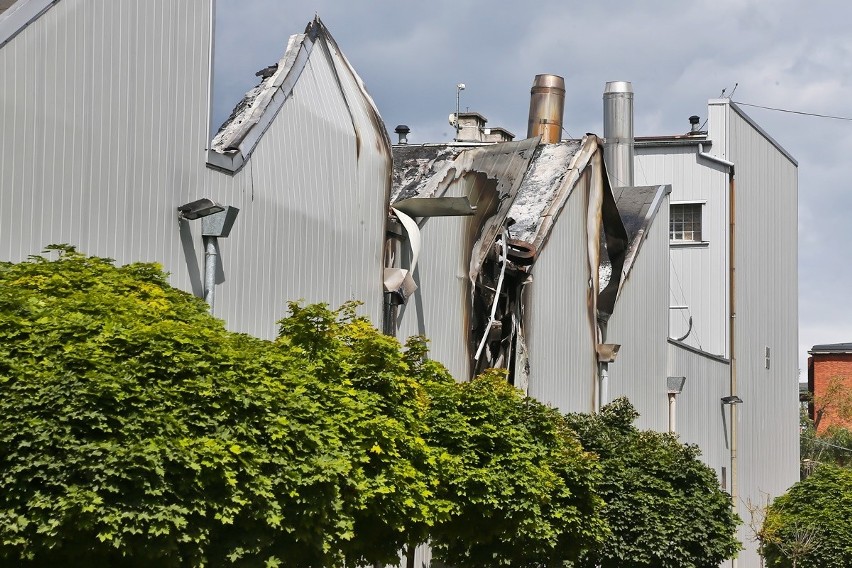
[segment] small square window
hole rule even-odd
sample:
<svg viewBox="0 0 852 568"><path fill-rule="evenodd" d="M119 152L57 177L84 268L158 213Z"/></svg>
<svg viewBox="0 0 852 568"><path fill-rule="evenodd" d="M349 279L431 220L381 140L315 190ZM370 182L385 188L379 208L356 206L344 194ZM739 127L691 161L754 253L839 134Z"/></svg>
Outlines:
<svg viewBox="0 0 852 568"><path fill-rule="evenodd" d="M701 223L702 225L702 204L672 204L670 207L670 240L675 241L702 242Z"/></svg>

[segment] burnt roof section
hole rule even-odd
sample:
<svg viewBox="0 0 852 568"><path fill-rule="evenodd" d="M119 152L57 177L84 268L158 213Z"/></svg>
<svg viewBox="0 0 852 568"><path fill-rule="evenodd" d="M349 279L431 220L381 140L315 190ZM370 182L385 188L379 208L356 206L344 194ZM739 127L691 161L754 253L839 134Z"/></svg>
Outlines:
<svg viewBox="0 0 852 568"><path fill-rule="evenodd" d="M554 204L565 179L582 144L579 140L573 140L552 144L540 145L534 155L529 168L522 182L518 195L508 214L515 222L511 228L512 238L533 243L546 214Z"/></svg>
<svg viewBox="0 0 852 568"><path fill-rule="evenodd" d="M0 0L0 15L1 15L9 8L14 4L16 0Z"/></svg>
<svg viewBox="0 0 852 568"><path fill-rule="evenodd" d="M835 344L826 344L814 345L811 350L808 351L809 354L822 353L852 353L852 343L837 343Z"/></svg>
<svg viewBox="0 0 852 568"><path fill-rule="evenodd" d="M350 64L321 20L317 16L307 26L304 33L290 36L285 54L278 62L256 73L261 79L257 86L249 90L220 128L211 142L208 158L208 166L227 172L235 172L242 168L281 108L290 97L303 72L307 68L315 46L320 46L319 55L328 59L340 93L347 108L352 125L357 131L355 115L365 114L380 138L381 150L390 154L390 140L383 122L374 103L362 81ZM357 90L356 101L347 96L340 76L347 76L354 80Z"/></svg>
<svg viewBox="0 0 852 568"><path fill-rule="evenodd" d="M481 145L445 144L425 144L423 145L396 145L392 147L393 157L393 176L390 202L394 203L403 199L420 196L425 181L443 169L459 155L463 150Z"/></svg>

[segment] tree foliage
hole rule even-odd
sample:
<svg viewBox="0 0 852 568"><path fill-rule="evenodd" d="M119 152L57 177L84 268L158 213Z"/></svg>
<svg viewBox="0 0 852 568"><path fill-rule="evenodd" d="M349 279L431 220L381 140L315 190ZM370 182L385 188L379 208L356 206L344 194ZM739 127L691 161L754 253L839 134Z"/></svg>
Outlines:
<svg viewBox="0 0 852 568"><path fill-rule="evenodd" d="M363 546L373 546L375 559L394 556L398 543L387 535L399 530L406 515L421 519L427 486L418 463L426 456L417 424L424 403L419 388L406 376L399 346L352 317L350 306L337 313L321 307L298 309L281 324L282 334L276 343L228 332L200 300L170 287L159 267L145 263L116 267L107 259L85 257L66 247L58 247L62 256L54 262L38 257L22 264L0 264L0 557L7 563L49 565L276 565L315 566L337 564L343 556L366 557Z"/></svg>
<svg viewBox="0 0 852 568"><path fill-rule="evenodd" d="M852 473L852 469L822 464L810 476L794 485L786 494L776 498L768 509L763 527L763 547L768 566L772 567L821 568L844 568L852 565Z"/></svg>
<svg viewBox="0 0 852 568"><path fill-rule="evenodd" d="M583 450L559 412L523 395L508 383L502 372L490 371L468 383L435 380L427 386L433 400L429 412L428 442L441 452L437 462L438 494L450 505L445 519L433 528L431 536L435 556L458 568L489 566L549 566L575 559L583 549L599 545L606 533L605 524L599 515L601 502L594 489L601 476L596 458Z"/></svg>
<svg viewBox="0 0 852 568"><path fill-rule="evenodd" d="M57 261L37 256L19 264L0 263L0 563L9 565L128 566L336 566L396 561L399 549L432 539L440 553L460 566L489 565L538 566L572 558L599 542L605 531L594 486L601 477L596 458L582 450L560 414L524 397L494 373L459 386L440 365L427 359L424 339L411 339L405 349L354 314L354 304L333 310L321 305L292 305L273 342L227 331L200 300L170 287L160 267L148 263L116 267L111 260L85 256L61 245Z"/></svg>
<svg viewBox="0 0 852 568"><path fill-rule="evenodd" d="M584 567L624 568L714 568L738 551L739 544L734 535L739 520L731 506L730 497L720 489L714 472L698 460L699 452L696 446L682 444L672 435L635 429L633 422L638 415L627 399L621 398L606 406L596 415L573 414L568 416L569 423L576 431L584 448L599 455L604 475L597 489L606 502L604 514L613 535L604 546L586 553L577 565Z"/></svg>

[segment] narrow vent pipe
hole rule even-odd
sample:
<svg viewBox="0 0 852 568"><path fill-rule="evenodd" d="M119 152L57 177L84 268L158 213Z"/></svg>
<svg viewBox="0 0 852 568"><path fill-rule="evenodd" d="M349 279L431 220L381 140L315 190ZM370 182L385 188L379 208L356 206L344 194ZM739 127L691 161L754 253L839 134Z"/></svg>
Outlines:
<svg viewBox="0 0 852 568"><path fill-rule="evenodd" d="M565 90L564 77L548 74L536 75L531 91L527 138L531 138L541 135L541 142L547 144L558 143L561 139L564 112Z"/></svg>
<svg viewBox="0 0 852 568"><path fill-rule="evenodd" d="M627 81L613 81L607 83L603 94L604 112L604 158L611 185L615 187L634 186L634 141L633 118L633 91L632 84Z"/></svg>

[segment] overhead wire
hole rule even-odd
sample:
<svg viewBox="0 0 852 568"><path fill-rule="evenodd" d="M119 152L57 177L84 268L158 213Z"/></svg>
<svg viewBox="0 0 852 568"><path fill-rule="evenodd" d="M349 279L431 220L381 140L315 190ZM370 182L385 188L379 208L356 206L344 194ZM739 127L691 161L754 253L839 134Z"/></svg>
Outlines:
<svg viewBox="0 0 852 568"><path fill-rule="evenodd" d="M814 117L846 121L852 121L852 117L848 117L801 111L761 105L739 101L731 101L738 105L774 111L800 115Z"/></svg>

